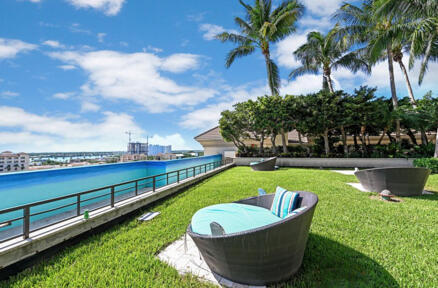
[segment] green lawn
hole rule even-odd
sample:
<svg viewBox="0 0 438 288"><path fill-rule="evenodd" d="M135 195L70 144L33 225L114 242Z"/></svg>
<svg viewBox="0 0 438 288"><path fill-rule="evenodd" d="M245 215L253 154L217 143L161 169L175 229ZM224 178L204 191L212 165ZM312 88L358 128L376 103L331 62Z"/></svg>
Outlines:
<svg viewBox="0 0 438 288"><path fill-rule="evenodd" d="M0 287L206 287L210 286L192 276L180 277L176 270L154 258L159 251L183 235L192 215L200 208L217 203L228 202L257 195L257 188L262 187L268 191L274 191L277 184L292 190L307 190L318 194L320 200L315 213L302 268L296 276L280 287L438 287L438 193L416 198L404 198L402 203L389 203L370 199L371 193L360 192L344 183L356 181L354 176L341 175L327 170L283 169L273 172L254 172L245 166L228 170L201 183L174 197L157 204L152 210L162 211L162 215L147 223L140 223L133 217L110 229L84 240L80 244L67 248L49 260L24 271L6 282L1 282ZM438 174L429 180L428 189L438 191Z"/></svg>

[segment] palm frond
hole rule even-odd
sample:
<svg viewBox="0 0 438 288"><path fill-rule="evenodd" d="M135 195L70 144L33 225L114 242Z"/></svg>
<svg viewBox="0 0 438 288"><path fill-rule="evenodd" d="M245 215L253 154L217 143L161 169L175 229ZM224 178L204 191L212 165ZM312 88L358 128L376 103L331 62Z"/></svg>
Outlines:
<svg viewBox="0 0 438 288"><path fill-rule="evenodd" d="M226 58L226 62L225 66L228 68L233 64L236 58L240 58L251 54L255 51L255 47L251 45L247 45L245 46L240 46L232 50L227 54Z"/></svg>
<svg viewBox="0 0 438 288"><path fill-rule="evenodd" d="M267 64L269 86L273 95L277 95L279 94L280 82L280 78L279 71L278 67L272 59L268 59L267 62L268 66Z"/></svg>
<svg viewBox="0 0 438 288"><path fill-rule="evenodd" d="M216 38L222 42L231 42L241 44L248 44L254 41L251 39L245 36L233 33L223 32L223 33L216 35Z"/></svg>
<svg viewBox="0 0 438 288"><path fill-rule="evenodd" d="M289 76L289 80L293 79L300 76L307 74L318 74L320 71L320 67L316 65L310 65L308 66L301 66L297 68L290 72Z"/></svg>

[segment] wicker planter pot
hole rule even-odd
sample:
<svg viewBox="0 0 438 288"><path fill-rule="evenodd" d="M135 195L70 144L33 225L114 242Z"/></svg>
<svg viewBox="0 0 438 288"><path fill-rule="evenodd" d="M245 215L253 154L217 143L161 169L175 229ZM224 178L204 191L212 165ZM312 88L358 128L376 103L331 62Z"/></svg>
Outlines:
<svg viewBox="0 0 438 288"><path fill-rule="evenodd" d="M275 170L275 166L277 159L277 157L273 157L268 159L267 159L264 161L259 162L256 164L250 164L250 167L255 171L273 171Z"/></svg>
<svg viewBox="0 0 438 288"><path fill-rule="evenodd" d="M368 169L355 172L355 175L366 190L380 193L385 189L398 196L417 196L422 195L425 185L430 174L430 170L426 168L377 168L373 169Z"/></svg>

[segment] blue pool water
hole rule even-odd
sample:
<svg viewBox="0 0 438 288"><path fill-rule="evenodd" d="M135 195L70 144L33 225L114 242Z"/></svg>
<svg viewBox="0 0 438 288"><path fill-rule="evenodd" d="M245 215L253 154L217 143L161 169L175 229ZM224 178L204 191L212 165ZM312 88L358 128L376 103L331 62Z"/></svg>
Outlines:
<svg viewBox="0 0 438 288"><path fill-rule="evenodd" d="M220 155L166 161L146 161L101 165L72 168L39 171L11 173L0 175L0 210L80 192L159 174L222 160ZM30 209L31 214L76 202L76 197L38 206ZM76 209L76 205L64 208L53 212L32 216L31 221L41 220L45 217L53 216L57 213L62 213ZM14 217L22 217L22 210L5 214L0 214L0 222L7 221ZM116 188L117 198L134 191L132 189L120 190L134 186L130 184ZM81 204L83 206L98 202L109 204L109 196L103 196ZM82 196L81 200L98 197L111 191L107 189ZM180 173L180 179L193 176L193 169ZM8 227L0 228L0 232L21 225L22 221L17 221ZM168 180L163 177L156 182L156 187L164 186ZM140 188L147 188L152 186L150 180L139 183ZM176 173L170 175L169 184L177 181ZM201 172L198 167L196 174Z"/></svg>

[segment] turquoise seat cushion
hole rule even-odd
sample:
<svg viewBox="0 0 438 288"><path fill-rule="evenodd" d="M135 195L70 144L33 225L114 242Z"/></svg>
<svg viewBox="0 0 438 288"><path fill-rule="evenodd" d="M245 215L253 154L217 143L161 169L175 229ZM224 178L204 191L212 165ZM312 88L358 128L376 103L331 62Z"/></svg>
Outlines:
<svg viewBox="0 0 438 288"><path fill-rule="evenodd" d="M275 215L283 219L284 218L290 213L297 208L297 204L299 195L299 193L287 191L287 190L281 187L277 187L275 195L272 204L271 208L271 212Z"/></svg>
<svg viewBox="0 0 438 288"><path fill-rule="evenodd" d="M226 234L241 232L253 229L274 223L280 221L282 219L272 214L270 210L260 207L249 205L234 203L228 203L224 204L219 204L203 208L197 211L192 218L191 225L192 231L199 234L207 235L211 235L210 222L216 222L224 228Z"/></svg>

